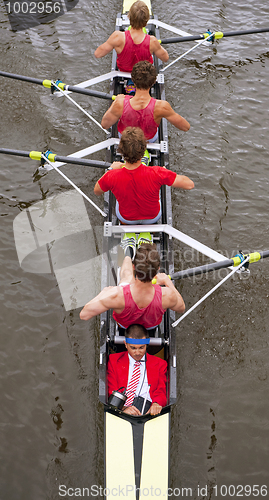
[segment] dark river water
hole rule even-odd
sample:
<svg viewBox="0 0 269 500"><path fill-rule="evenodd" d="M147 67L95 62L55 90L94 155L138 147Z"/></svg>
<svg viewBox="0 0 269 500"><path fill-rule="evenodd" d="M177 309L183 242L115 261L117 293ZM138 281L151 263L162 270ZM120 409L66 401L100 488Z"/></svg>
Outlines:
<svg viewBox="0 0 269 500"><path fill-rule="evenodd" d="M36 172L37 163L29 159L0 155L1 273L1 383L0 438L1 500L59 500L59 484L79 488L103 485L103 408L98 402L98 319L83 323L79 318L80 307L65 308L64 287L52 272L37 274L19 264L15 231L19 231L23 240L26 212L41 206L46 214L48 200L58 200L70 190L68 184L52 170L44 176ZM176 327L178 366L178 400L172 412L171 456L171 488L176 488L174 498L186 496L184 488L191 488L191 498L232 498L236 496L266 498L264 485L269 486L269 363L268 260L251 265L251 274L241 278L237 273ZM230 258L239 251L269 250L268 216L269 202L268 158L269 106L269 34L265 34L226 38L212 45L199 47L165 72L166 97L176 111L188 119L192 127L186 135L169 125L170 167L194 180L195 188L190 192L173 192L174 227ZM59 79L71 85L110 71L111 54L100 60L94 59L94 50L114 29L116 15L121 7L121 1L81 0L72 11L49 23L17 33L11 31L3 2L0 3L1 70L40 78ZM106 136L101 130L67 100L52 98L44 88L0 77L1 140L0 147L25 150L50 150L60 155L66 155L104 140ZM269 0L169 1L153 0L153 11L163 21L192 33L220 30L224 32L268 26ZM188 309L226 275L220 272L178 283ZM100 174L100 170L68 165L64 170L90 197L94 197L93 187ZM205 257L181 244L175 243L176 270L207 262ZM81 96L74 98L99 121L107 108L107 101ZM71 213L68 201L64 205L60 226L63 233L68 225L73 228L77 213ZM188 43L167 46L171 61L192 46ZM102 226L102 216L91 206L88 211L91 226ZM98 288L98 281L91 279L92 270L89 265L88 284L93 295ZM107 82L94 86L98 90L109 91ZM94 154L95 159L105 160L105 152ZM162 38L170 35L166 30L161 30ZM56 227L52 216L50 227ZM84 294L79 300L89 300Z"/></svg>

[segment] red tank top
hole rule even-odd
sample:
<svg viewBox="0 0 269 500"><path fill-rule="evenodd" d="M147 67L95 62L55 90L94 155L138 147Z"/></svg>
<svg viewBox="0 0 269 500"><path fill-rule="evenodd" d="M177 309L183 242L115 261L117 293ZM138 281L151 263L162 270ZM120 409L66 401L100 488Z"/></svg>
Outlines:
<svg viewBox="0 0 269 500"><path fill-rule="evenodd" d="M135 63L146 60L153 64L153 60L152 56L150 52L150 35L146 34L144 40L139 44L135 44L132 38L129 29L125 33L125 44L123 49L121 53L117 55L117 65L119 70L126 72L131 72Z"/></svg>
<svg viewBox="0 0 269 500"><path fill-rule="evenodd" d="M155 294L152 301L147 307L143 308L139 308L133 299L130 288L130 284L123 287L123 291L125 303L125 308L122 313L118 314L113 311L113 318L121 325L125 328L132 324L141 324L146 328L150 328L155 326L161 323L162 317L165 311L162 306L162 291L160 285L153 285L155 290Z"/></svg>
<svg viewBox="0 0 269 500"><path fill-rule="evenodd" d="M120 119L118 123L118 130L121 134L125 128L129 126L136 127L140 127L143 131L147 140L152 139L155 135L158 129L158 125L154 119L154 110L156 99L151 98L150 102L144 109L138 110L133 109L130 102L131 96L125 96L124 101L123 108L123 112Z"/></svg>

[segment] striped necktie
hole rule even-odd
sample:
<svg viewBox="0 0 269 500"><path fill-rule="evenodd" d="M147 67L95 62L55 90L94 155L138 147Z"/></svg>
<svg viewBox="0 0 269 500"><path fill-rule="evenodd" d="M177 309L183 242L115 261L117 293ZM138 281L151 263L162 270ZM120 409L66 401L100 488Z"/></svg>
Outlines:
<svg viewBox="0 0 269 500"><path fill-rule="evenodd" d="M127 391L126 391L128 395L127 399L125 403L125 406L131 406L133 402L135 395L136 390L140 379L140 361L136 361L134 365L132 376L129 383L127 387Z"/></svg>

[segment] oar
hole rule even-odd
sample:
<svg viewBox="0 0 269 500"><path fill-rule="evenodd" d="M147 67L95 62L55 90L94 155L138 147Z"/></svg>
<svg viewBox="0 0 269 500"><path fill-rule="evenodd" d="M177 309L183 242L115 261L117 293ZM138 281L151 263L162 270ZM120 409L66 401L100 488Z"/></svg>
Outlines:
<svg viewBox="0 0 269 500"><path fill-rule="evenodd" d="M227 32L215 32L212 37L212 41L215 39L220 39L225 37L245 35L252 34L260 33L269 32L269 28L259 28L257 29L243 30L239 31ZM207 38L210 33L211 32L207 32L202 34L190 36L180 37L175 37L164 39L158 41L162 44L176 43L199 40Z"/></svg>
<svg viewBox="0 0 269 500"><path fill-rule="evenodd" d="M171 279L180 279L206 273L212 271L230 267L236 267L240 265L243 260L249 257L249 263L253 263L265 258L269 256L269 250L266 251L256 252L244 255L243 254L239 254L232 258L217 262L212 263L197 267L188 269L174 273L171 277Z"/></svg>
<svg viewBox="0 0 269 500"><path fill-rule="evenodd" d="M108 163L99 161L91 160L87 160L79 159L71 157L66 157L58 156L48 151L45 153L34 151L29 152L23 151L6 149L0 148L0 153L6 154L10 154L22 157L28 157L34 160L43 161L48 163L54 169L71 185L93 206L99 211L104 218L108 215L100 209L84 192L80 190L76 184L71 180L58 168L51 163L57 161L62 161L66 163L72 163L100 168L107 168L111 165Z"/></svg>
<svg viewBox="0 0 269 500"><path fill-rule="evenodd" d="M0 148L0 154L5 154L18 156L23 157L28 157L34 160L41 161L42 159L42 154L47 155L47 159L52 162L57 162L57 161L65 163L75 164L105 169L109 168L111 164L107 162L92 160L82 159L71 156L66 157L57 155L50 152L46 153L35 151L29 151L31 152L10 149Z"/></svg>
<svg viewBox="0 0 269 500"><path fill-rule="evenodd" d="M75 86L68 85L58 81L58 83L47 79L43 80L39 79L11 73L0 71L0 76L19 80L24 81L35 84L42 85L46 88L50 88L53 92L55 89L55 82L57 85L57 87L63 91L71 91L77 93L83 94L109 100L115 100L116 96L112 96L106 93L92 90L89 90Z"/></svg>
<svg viewBox="0 0 269 500"><path fill-rule="evenodd" d="M215 33L207 33L207 35L205 38L205 39L200 40L197 44L188 50L184 53L180 55L180 56L165 67L160 70L162 72L166 71L166 70L177 62L188 54L194 50L195 50L201 46L203 44L211 40L213 35L215 35Z"/></svg>
<svg viewBox="0 0 269 500"><path fill-rule="evenodd" d="M197 302L177 320L173 323L172 322L172 327L176 326L187 316L207 298L224 283L234 275L237 270L237 269L234 269L226 276L222 280ZM249 256L245 256L238 266L238 269L243 268L246 264L247 266L249 262Z"/></svg>

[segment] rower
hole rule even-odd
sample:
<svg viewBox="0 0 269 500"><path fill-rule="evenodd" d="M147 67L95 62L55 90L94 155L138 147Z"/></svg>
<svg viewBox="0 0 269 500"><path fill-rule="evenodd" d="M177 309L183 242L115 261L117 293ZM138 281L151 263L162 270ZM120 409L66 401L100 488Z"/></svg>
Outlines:
<svg viewBox="0 0 269 500"><path fill-rule="evenodd" d="M168 61L169 56L166 50L162 47L155 36L151 36L145 33L145 26L147 25L150 15L147 5L141 0L138 0L133 3L128 14L131 27L124 32L118 30L113 32L110 36L107 41L100 45L96 50L94 54L96 58L103 57L115 49L117 53L117 66L120 71L131 72L134 64L140 61L146 60L153 64L152 54L154 54L164 62Z"/></svg>
<svg viewBox="0 0 269 500"><path fill-rule="evenodd" d="M185 309L185 305L182 297L173 284L168 275L164 273L158 273L160 266L160 256L157 250L155 243L141 243L146 240L150 233L141 233L138 238L138 247L136 251L136 244L135 233L130 240L124 241L125 256L120 271L120 279L119 286L105 287L98 295L85 305L80 314L81 320L87 320L108 310L113 308L113 317L121 328L127 328L133 323L138 323L150 330L155 328L161 323L163 315L168 308L179 313L183 313ZM156 277L156 284L151 282Z"/></svg>
<svg viewBox="0 0 269 500"><path fill-rule="evenodd" d="M140 127L143 131L148 142L156 142L158 138L158 128L162 118L166 118L169 122L179 129L186 132L190 127L188 121L174 111L171 106L167 101L152 98L150 95L150 89L155 84L157 75L155 67L147 61L140 61L134 65L131 75L136 91L134 97L127 95L119 94L113 103L104 115L101 122L103 128L108 129L119 120L118 125L119 136L127 126Z"/></svg>
<svg viewBox="0 0 269 500"><path fill-rule="evenodd" d="M191 190L194 186L193 181L185 176L179 175L164 167L156 166L149 167L140 162L146 149L146 141L143 131L137 127L127 127L123 132L120 141L118 151L123 157L126 163L118 162L113 162L110 168L97 182L94 189L94 193L98 196L102 195L106 191L111 190L117 199L116 206L116 214L119 220L125 224L152 224L158 221L162 215L159 197L159 192L162 185L166 185L186 190Z"/></svg>
<svg viewBox="0 0 269 500"><path fill-rule="evenodd" d="M133 324L126 330L125 345L127 351L109 355L107 371L108 392L109 396L115 391L124 386L126 387L127 399L123 408L124 413L135 416L141 416L144 407L147 414L154 415L158 415L167 403L166 388L167 362L162 359L146 353L147 345L149 341L147 332L144 327L138 324Z"/></svg>

